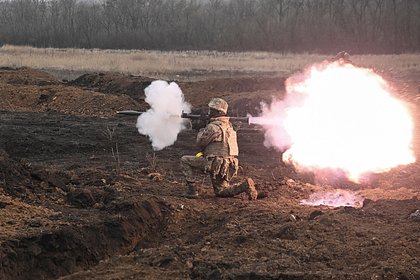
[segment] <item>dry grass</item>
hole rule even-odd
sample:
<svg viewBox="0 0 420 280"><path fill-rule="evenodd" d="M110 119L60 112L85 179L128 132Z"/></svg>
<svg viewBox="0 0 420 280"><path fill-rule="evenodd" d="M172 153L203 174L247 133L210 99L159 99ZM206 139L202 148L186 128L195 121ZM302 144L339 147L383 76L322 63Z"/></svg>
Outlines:
<svg viewBox="0 0 420 280"><path fill-rule="evenodd" d="M173 74L198 71L208 71L259 72L266 72L291 73L303 68L312 63L321 61L330 57L324 55L310 54L283 54L263 52L244 52L240 53L228 52L204 51L161 51L77 49L36 48L25 46L18 46L4 45L0 50L0 66L20 67L24 66L41 69L80 71L107 71L152 76L165 74ZM408 70L413 69L420 70L420 54L404 54L402 55L374 55L352 56L352 60L360 65L382 69L395 69Z"/></svg>

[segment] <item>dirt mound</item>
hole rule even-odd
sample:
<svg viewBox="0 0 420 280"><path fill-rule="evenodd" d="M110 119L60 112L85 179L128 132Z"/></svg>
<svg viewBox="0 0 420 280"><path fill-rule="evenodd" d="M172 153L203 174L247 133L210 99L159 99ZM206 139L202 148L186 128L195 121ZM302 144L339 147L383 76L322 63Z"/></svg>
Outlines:
<svg viewBox="0 0 420 280"><path fill-rule="evenodd" d="M87 91L74 87L70 87L62 85L48 86L22 85L13 85L0 83L0 90L2 93L2 98L0 101L0 110L9 111L32 112L47 112L52 110L68 114L96 116L114 116L117 110L143 108L147 105L138 103L128 96L116 96L108 95L91 91Z"/></svg>
<svg viewBox="0 0 420 280"><path fill-rule="evenodd" d="M18 85L35 85L39 86L52 85L58 85L62 83L62 82L53 76L45 72L38 70L24 67L20 68L0 67L0 82L2 83Z"/></svg>
<svg viewBox="0 0 420 280"><path fill-rule="evenodd" d="M123 194L117 195L115 188L111 187L115 178L93 172L87 174L86 170L73 171L47 170L40 166L36 167L24 160L13 160L4 150L0 148L0 207L2 214L0 218L1 229L0 234L0 279L49 279L90 267L106 257L115 254L126 254L140 244L144 245L155 242L158 234L166 225L167 207L165 203L156 197L144 197L140 200L127 197Z"/></svg>
<svg viewBox="0 0 420 280"><path fill-rule="evenodd" d="M281 99L285 79L281 77L237 77L233 78L221 78L195 82L174 81L179 85L185 96L186 101L192 104L195 109L205 109L210 98L215 97L221 97L226 99L230 105L230 111L232 115L246 115L246 113L255 113L259 111L261 101L270 101L273 94ZM86 90L91 90L116 95L120 95L125 94L140 102L141 106L144 100L144 89L154 80L150 78L138 76L117 74L113 73L89 73L81 76L74 80L69 82L68 85L76 86ZM143 110L148 107L140 106L138 109Z"/></svg>
<svg viewBox="0 0 420 280"><path fill-rule="evenodd" d="M178 82L185 96L187 101L191 103L193 107L205 110L210 99L214 97L220 97L225 99L229 104L229 111L232 116L245 116L247 113L256 114L260 111L260 105L261 101L270 102L273 97L281 99L284 94L284 84L285 78L281 77L237 77L233 78L226 78L212 79L196 82Z"/></svg>
<svg viewBox="0 0 420 280"><path fill-rule="evenodd" d="M87 73L79 77L72 81L68 82L68 86L69 85L75 86L94 91L116 95L120 95L124 94L129 96L135 100L144 100L144 90L153 80L153 79L145 77L129 75L129 76L120 74L110 73Z"/></svg>
<svg viewBox="0 0 420 280"><path fill-rule="evenodd" d="M0 279L54 279L60 276L86 268L98 263L102 259L114 254L125 254L130 251L140 242L149 242L159 235L154 234L160 231L165 227L165 212L166 206L159 200L152 198L142 201L135 201L127 199L120 201L116 201L107 209L107 213L92 213L90 217L85 217L71 221L62 214L55 215L55 219L66 220L68 224L29 236L17 239L12 239L1 243L0 250L0 256L2 264L0 268ZM81 218L83 214L71 211L65 214L71 216L78 214Z"/></svg>
<svg viewBox="0 0 420 280"><path fill-rule="evenodd" d="M253 77L251 76L249 77L221 78L195 82L179 82L180 85L186 93L193 89L197 93L204 91L210 91L221 94L226 93L237 93L250 92L270 90L277 91L281 91L284 87L285 77Z"/></svg>
<svg viewBox="0 0 420 280"><path fill-rule="evenodd" d="M45 198L47 192L49 196L48 200L58 200L63 197L63 190L70 181L68 177L63 172L51 173L42 168L32 166L30 163L24 160L18 161L11 159L3 149L0 149L0 182L2 182L0 186L2 193L6 194L12 198L17 198L26 202L30 202L41 203Z"/></svg>
<svg viewBox="0 0 420 280"><path fill-rule="evenodd" d="M143 109L147 108L146 103L136 101L132 98L122 93L120 96L100 93L89 90L84 90L78 87L69 86L63 83L52 76L42 71L25 68L11 69L13 68L0 68L0 91L2 94L0 101L0 110L8 111L31 112L39 112L56 111L68 114L96 116L114 116L117 110L130 109Z"/></svg>

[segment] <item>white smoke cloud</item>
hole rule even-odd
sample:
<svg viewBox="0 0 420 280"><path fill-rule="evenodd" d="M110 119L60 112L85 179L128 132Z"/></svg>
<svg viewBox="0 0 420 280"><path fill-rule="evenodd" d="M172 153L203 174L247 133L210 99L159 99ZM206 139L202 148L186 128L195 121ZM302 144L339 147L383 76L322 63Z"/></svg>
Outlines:
<svg viewBox="0 0 420 280"><path fill-rule="evenodd" d="M184 96L179 86L174 82L169 83L161 80L157 80L152 82L145 90L145 101L152 107L138 117L136 126L140 134L147 135L151 141L154 150L160 150L173 144L176 140L179 133L186 128L188 120L182 119L181 116L182 112L189 113L191 112L191 105L184 100Z"/></svg>

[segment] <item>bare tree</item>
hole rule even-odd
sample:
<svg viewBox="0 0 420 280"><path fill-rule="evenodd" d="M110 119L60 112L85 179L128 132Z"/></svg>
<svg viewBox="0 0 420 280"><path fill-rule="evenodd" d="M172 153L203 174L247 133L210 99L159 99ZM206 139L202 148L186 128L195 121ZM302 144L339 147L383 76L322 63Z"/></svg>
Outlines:
<svg viewBox="0 0 420 280"><path fill-rule="evenodd" d="M47 47L128 48L171 49L259 50L265 50L285 52L323 52L328 53L343 49L361 53L394 53L420 50L420 0L224 0L99 0L95 1L67 0L0 0L0 43L23 44Z"/></svg>

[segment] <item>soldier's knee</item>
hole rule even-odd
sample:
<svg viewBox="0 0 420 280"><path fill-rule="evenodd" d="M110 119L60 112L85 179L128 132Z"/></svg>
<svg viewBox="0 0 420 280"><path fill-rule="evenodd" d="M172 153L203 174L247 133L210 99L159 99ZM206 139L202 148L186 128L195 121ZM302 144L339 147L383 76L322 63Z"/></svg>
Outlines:
<svg viewBox="0 0 420 280"><path fill-rule="evenodd" d="M229 190L228 185L229 187L229 183L225 181L221 181L223 182L213 182L213 188L214 192L217 197L231 197L233 196Z"/></svg>
<svg viewBox="0 0 420 280"><path fill-rule="evenodd" d="M193 161L197 158L195 156L185 155L181 157L181 162L182 162L188 163Z"/></svg>

